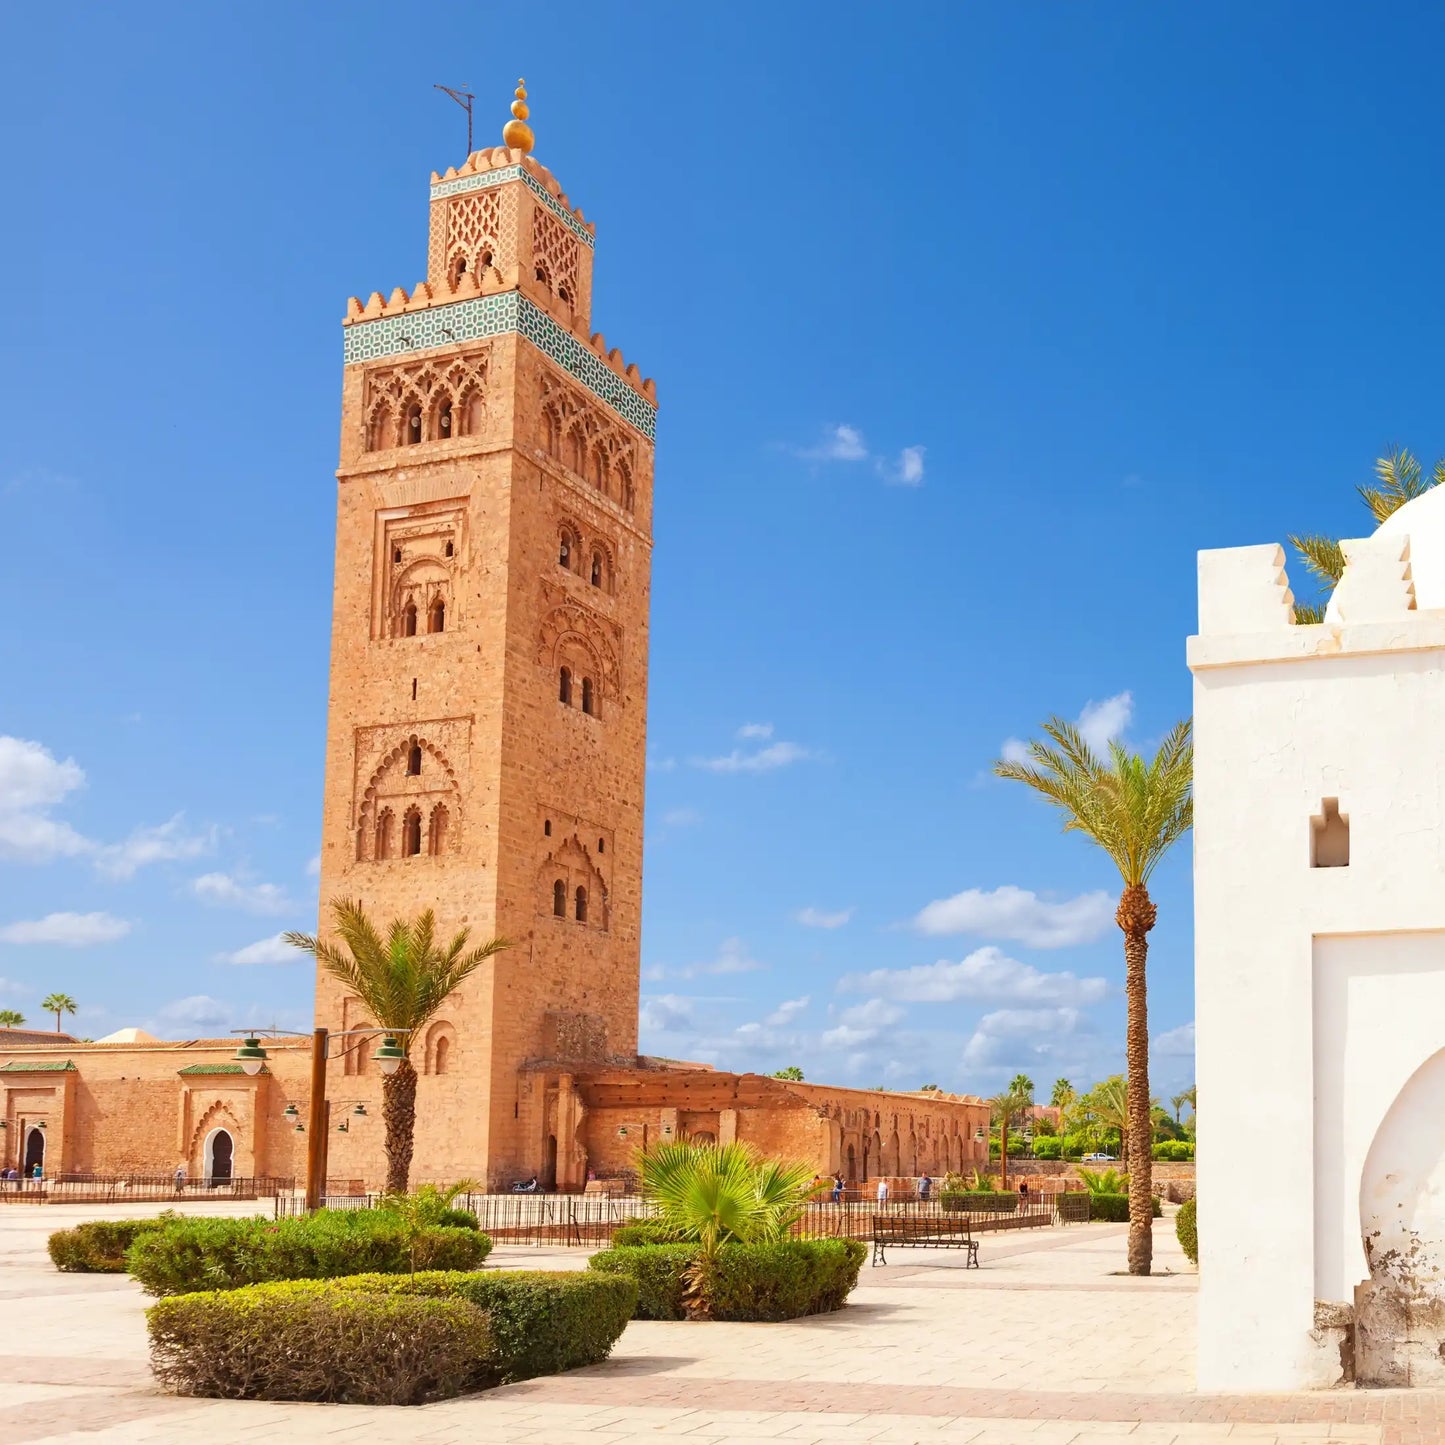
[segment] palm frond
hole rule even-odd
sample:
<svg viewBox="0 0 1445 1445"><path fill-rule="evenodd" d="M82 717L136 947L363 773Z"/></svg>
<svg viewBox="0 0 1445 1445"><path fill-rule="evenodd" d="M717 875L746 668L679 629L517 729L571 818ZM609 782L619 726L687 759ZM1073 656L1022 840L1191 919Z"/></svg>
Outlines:
<svg viewBox="0 0 1445 1445"><path fill-rule="evenodd" d="M1319 534L1291 534L1288 539L1309 573L1327 592L1333 589L1343 575L1345 564L1344 555L1339 540Z"/></svg>
<svg viewBox="0 0 1445 1445"><path fill-rule="evenodd" d="M1325 605L1317 603L1305 603L1295 602L1293 610L1293 621L1295 625L1306 625L1323 623L1325 619Z"/></svg>
<svg viewBox="0 0 1445 1445"><path fill-rule="evenodd" d="M1406 448L1394 448L1387 456L1376 459L1375 470L1380 485L1373 487L1357 486L1357 491L1378 525L1402 506L1429 490L1441 481L1441 463L1437 462L1431 480L1423 480L1420 464Z"/></svg>

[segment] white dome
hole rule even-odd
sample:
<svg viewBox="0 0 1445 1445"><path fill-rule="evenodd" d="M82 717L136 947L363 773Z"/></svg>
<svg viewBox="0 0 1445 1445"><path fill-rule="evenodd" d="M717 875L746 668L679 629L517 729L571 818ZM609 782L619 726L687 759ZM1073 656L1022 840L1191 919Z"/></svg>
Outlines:
<svg viewBox="0 0 1445 1445"><path fill-rule="evenodd" d="M1409 558L1417 610L1445 609L1445 485L1438 485L1407 503L1392 514L1375 530L1375 537L1409 537ZM1335 594L1331 595L1325 614L1326 621L1338 622Z"/></svg>

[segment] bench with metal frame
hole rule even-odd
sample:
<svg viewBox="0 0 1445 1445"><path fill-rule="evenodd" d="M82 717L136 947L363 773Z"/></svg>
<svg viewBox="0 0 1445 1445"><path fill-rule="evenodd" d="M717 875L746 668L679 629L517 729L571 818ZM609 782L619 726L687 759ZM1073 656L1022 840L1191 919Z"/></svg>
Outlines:
<svg viewBox="0 0 1445 1445"><path fill-rule="evenodd" d="M885 1247L963 1248L967 1251L966 1267L979 1268L978 1241L972 1237L970 1222L966 1216L956 1218L914 1215L875 1215L873 1219L873 1265L886 1265Z"/></svg>

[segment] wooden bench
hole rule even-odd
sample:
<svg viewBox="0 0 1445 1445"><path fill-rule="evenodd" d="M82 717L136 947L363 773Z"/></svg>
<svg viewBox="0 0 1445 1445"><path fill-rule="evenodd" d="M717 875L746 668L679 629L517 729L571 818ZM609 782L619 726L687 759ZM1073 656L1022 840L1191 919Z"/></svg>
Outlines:
<svg viewBox="0 0 1445 1445"><path fill-rule="evenodd" d="M904 1247L961 1248L967 1251L966 1267L978 1268L978 1242L972 1236L967 1216L957 1218L898 1215L885 1215L873 1217L873 1265L886 1265L885 1247L889 1246Z"/></svg>

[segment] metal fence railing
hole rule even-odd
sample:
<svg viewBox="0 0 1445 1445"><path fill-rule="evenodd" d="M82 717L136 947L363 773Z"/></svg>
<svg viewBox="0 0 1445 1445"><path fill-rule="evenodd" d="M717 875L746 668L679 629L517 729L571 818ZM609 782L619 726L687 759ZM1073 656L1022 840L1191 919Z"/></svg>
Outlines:
<svg viewBox="0 0 1445 1445"><path fill-rule="evenodd" d="M273 1176L216 1178L199 1177L177 1180L173 1174L128 1174L106 1175L63 1173L50 1178L0 1180L0 1203L178 1202L215 1199L250 1200L283 1195L296 1187L294 1178Z"/></svg>

